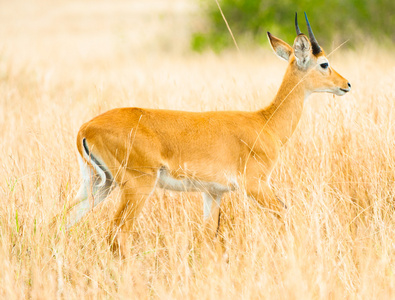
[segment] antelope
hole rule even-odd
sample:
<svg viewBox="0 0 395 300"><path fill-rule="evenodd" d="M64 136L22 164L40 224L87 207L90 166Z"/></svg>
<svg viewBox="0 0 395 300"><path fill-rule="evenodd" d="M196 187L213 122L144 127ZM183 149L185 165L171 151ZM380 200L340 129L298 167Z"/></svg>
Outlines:
<svg viewBox="0 0 395 300"><path fill-rule="evenodd" d="M153 193L156 187L175 191L202 192L203 198L203 217L207 231L216 233L219 228L221 199L224 193L241 188L251 198L255 199L261 206L281 215L287 206L276 197L270 186L270 175L279 158L279 152L293 134L301 118L305 101L311 93L326 92L341 96L350 91L351 84L331 67L324 51L317 42L305 12L309 38L300 31L296 13L295 18L296 37L292 47L282 40L267 32L270 44L276 55L289 62L279 90L272 101L267 107L254 112L237 111L224 111L192 112L135 108L119 108L108 111L83 124L78 133L77 140L78 157L82 178L82 182L74 202L67 210L66 227L70 228L83 218L89 211L105 200L116 185L121 190L119 203L111 219L108 234L111 245L124 249L128 231L132 229L134 221L142 209L144 203Z"/></svg>

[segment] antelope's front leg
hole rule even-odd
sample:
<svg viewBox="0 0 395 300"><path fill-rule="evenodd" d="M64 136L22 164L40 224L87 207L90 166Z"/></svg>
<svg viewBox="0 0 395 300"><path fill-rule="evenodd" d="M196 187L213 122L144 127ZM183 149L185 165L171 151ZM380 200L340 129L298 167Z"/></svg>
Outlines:
<svg viewBox="0 0 395 300"><path fill-rule="evenodd" d="M253 198L264 208L268 209L275 214L277 218L281 220L284 212L287 207L274 193L270 187L268 183L260 178L256 178L253 180L247 181L246 191L248 195Z"/></svg>
<svg viewBox="0 0 395 300"><path fill-rule="evenodd" d="M205 233L209 236L216 237L218 233L220 220L220 213L221 195L213 195L203 192L203 213Z"/></svg>
<svg viewBox="0 0 395 300"><path fill-rule="evenodd" d="M214 245L215 250L219 258L222 254L222 247L219 240L218 233L219 235L220 219L220 209L221 199L222 195L212 195L208 193L204 192L203 195L203 206L204 228L204 239L207 245Z"/></svg>

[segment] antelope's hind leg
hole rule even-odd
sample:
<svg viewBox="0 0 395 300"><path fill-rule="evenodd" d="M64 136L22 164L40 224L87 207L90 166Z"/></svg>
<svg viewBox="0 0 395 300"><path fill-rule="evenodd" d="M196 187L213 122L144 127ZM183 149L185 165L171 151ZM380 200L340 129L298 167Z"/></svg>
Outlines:
<svg viewBox="0 0 395 300"><path fill-rule="evenodd" d="M109 243L114 252L119 252L123 257L126 252L128 239L133 227L134 222L141 211L146 200L151 197L155 189L157 178L154 174L143 174L138 172L128 171L123 177L122 183L119 184L121 193L119 203L111 221L109 222L108 235Z"/></svg>

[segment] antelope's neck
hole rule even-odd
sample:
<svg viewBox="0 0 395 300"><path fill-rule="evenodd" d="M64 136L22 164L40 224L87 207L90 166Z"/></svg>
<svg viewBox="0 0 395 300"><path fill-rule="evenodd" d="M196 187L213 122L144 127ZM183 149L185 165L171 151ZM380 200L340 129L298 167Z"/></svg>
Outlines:
<svg viewBox="0 0 395 300"><path fill-rule="evenodd" d="M305 99L311 94L305 89L304 82L297 76L293 72L292 68L289 67L287 70L281 85L274 99L270 105L259 112L262 113L265 119L266 127L280 139L282 144L286 143L292 135L298 124L302 114Z"/></svg>

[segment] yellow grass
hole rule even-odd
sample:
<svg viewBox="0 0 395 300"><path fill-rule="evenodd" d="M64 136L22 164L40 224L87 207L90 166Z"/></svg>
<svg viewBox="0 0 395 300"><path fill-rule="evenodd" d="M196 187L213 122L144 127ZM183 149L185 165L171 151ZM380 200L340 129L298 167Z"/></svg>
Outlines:
<svg viewBox="0 0 395 300"><path fill-rule="evenodd" d="M138 220L129 255L124 260L112 254L107 244L103 221L117 201L117 192L112 193L108 201L70 232L51 233L46 226L50 220L76 192L80 181L75 148L75 136L82 123L109 109L122 106L137 106L195 111L218 110L253 110L265 106L274 95L287 65L267 50L241 51L241 56L231 51L219 56L208 53L201 55L188 52L188 34L199 18L193 1L143 1L75 1L2 1L0 8L0 298L9 299L99 298L222 299L294 299L382 299L394 297L395 279L395 229L394 225L395 165L394 143L395 139L395 59L393 54L372 46L365 46L359 53L338 50L330 58L335 68L352 83L352 93L341 98L318 94L308 101L299 128L285 149L272 177L275 193L289 205L282 229L273 225L273 218L240 192L231 193L223 199L221 234L229 261L217 262L204 254L198 241L202 223L202 201L199 194L170 193L158 190L148 202Z"/></svg>

